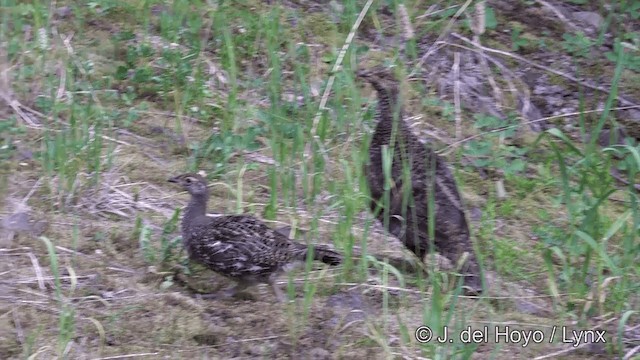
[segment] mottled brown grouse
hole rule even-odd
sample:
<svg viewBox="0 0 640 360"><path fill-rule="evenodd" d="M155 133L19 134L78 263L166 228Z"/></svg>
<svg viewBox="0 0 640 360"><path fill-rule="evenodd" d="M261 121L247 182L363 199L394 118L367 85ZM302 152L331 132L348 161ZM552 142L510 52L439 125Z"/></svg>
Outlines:
<svg viewBox="0 0 640 360"><path fill-rule="evenodd" d="M444 159L437 155L428 145L421 143L404 120L402 107L400 103L398 82L390 71L381 67L376 67L370 70L362 70L357 73L358 78L365 80L373 86L378 95L377 124L370 143L369 154L369 163L365 165L365 172L372 198L370 204L372 212L378 211L377 219L384 225L388 215L388 231L399 239L422 260L429 249L428 224L428 211L429 193L433 194L435 221L435 248L455 264L464 253L468 252L467 260L462 269L467 294L479 294L482 290L479 268L470 239L468 226L455 180ZM385 177L382 152L384 148L392 150L392 161L390 177L388 208L385 209ZM409 176L404 176L403 167L406 163Z"/></svg>
<svg viewBox="0 0 640 360"><path fill-rule="evenodd" d="M206 211L209 194L206 180L198 174L188 173L169 178L169 182L177 183L190 193L191 199L185 210L181 224L183 243L191 259L205 265L212 270L237 282L237 286L225 292L225 296L231 296L251 285L262 283L269 283L279 301L284 301L285 298L275 282L278 275L291 269L297 264L305 262L309 249L307 245L294 242L251 215L228 215L212 217L206 216ZM341 263L341 255L318 244L313 251L314 260L318 260L330 265L337 265Z"/></svg>

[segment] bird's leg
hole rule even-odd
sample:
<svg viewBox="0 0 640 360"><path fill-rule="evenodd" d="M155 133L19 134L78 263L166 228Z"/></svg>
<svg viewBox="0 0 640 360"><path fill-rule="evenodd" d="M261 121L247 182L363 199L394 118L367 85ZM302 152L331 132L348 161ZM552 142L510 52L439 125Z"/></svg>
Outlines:
<svg viewBox="0 0 640 360"><path fill-rule="evenodd" d="M447 243L442 246L444 255L456 264L455 265L463 279L463 286L464 294L470 296L479 296L483 291L482 284L481 273L472 245L468 237L460 236L453 236Z"/></svg>
<svg viewBox="0 0 640 360"><path fill-rule="evenodd" d="M199 299L227 299L231 298L238 297L241 292L247 288L251 284L243 283L245 282L240 282L235 285L229 288L213 293L197 293L196 296ZM246 299L251 299L251 295L249 293Z"/></svg>
<svg viewBox="0 0 640 360"><path fill-rule="evenodd" d="M216 299L220 297L219 294L215 293L210 293L204 294L200 293L196 293L195 296L196 299L203 299L205 300Z"/></svg>
<svg viewBox="0 0 640 360"><path fill-rule="evenodd" d="M226 297L234 297L239 293L244 290L249 286L249 284L245 282L238 282L236 285L230 288L223 291L223 295Z"/></svg>
<svg viewBox="0 0 640 360"><path fill-rule="evenodd" d="M186 266L181 264L176 264L172 269L174 274L173 279L175 283L185 288L192 296L201 298L206 297L213 298L210 293L199 288L196 284L192 284L188 276L185 275L185 271Z"/></svg>
<svg viewBox="0 0 640 360"><path fill-rule="evenodd" d="M464 287L464 294L468 296L479 296L483 292L482 281L479 268L477 264L472 261L467 260L463 265L461 271L462 276L464 276L463 289Z"/></svg>
<svg viewBox="0 0 640 360"><path fill-rule="evenodd" d="M269 277L268 282L271 286L273 290L274 294L278 301L282 303L287 302L287 298L282 292L277 283L277 276L273 275Z"/></svg>

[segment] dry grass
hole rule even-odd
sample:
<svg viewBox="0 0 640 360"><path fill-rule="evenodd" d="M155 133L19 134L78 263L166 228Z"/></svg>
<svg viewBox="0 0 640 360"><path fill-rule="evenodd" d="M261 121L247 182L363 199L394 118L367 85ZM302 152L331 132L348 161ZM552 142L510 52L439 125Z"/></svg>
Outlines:
<svg viewBox="0 0 640 360"><path fill-rule="evenodd" d="M535 190L526 192L500 169L476 169L469 154L451 155L471 142L505 129L482 131L473 127L472 113L517 114L518 139L524 139L548 120L568 121L562 116L533 116L534 96L522 76L522 67L532 67L606 95L612 90L501 48L494 48L478 40L504 41L498 31L483 35L479 24L473 40L462 33L461 17L472 14L471 2L452 4L403 4L397 19L386 6L370 1L358 5L347 23L347 1L331 11L313 2L285 2L274 16L276 6L247 0L231 10L212 4L173 6L155 2L144 20L133 17L142 5L126 1L110 10L106 1L92 11L82 8L83 20L63 12L77 10L65 2L47 3L52 12L46 52L31 44L9 56L5 48L11 39L37 45L39 35L33 14L25 19L35 24L0 38L3 69L0 78L0 99L10 106L0 110L0 118L14 119L22 132L12 136L12 153L0 166L0 187L3 223L0 229L0 358L126 359L131 358L296 358L305 353L308 358L447 358L455 355L483 359L508 357L584 359L609 356L621 329L629 344L619 351L631 357L637 342L637 321L620 322L624 314L609 308L608 290L619 278L610 277L597 293L576 301L572 294L557 290L544 267L543 244L532 232L541 225L570 229L570 213L556 199L562 192L551 180L557 168L532 159L522 176L536 183ZM253 289L253 300L203 300L188 291L183 282L202 291L216 291L231 285L226 279L191 264L191 275L184 275L184 255L177 251L164 264L146 261L140 243L144 230L156 249L167 225L186 199L165 179L194 165L194 145L201 145L228 127L240 135L259 125L267 129L256 137L257 150L230 149L223 170L213 182L210 206L215 213L250 212L270 219L275 226L290 225L304 229L313 241L331 243L342 250L353 240L353 252L410 258L401 244L385 235L363 204L358 160L372 125L366 119L368 108L359 104L363 93L350 82L349 68L374 63L378 58L407 64L407 108L414 131L449 146L442 150L455 164L475 238L490 278L490 293L480 300L457 296L449 275L442 273L443 286L437 289L421 275L400 273L374 262L370 269L313 269L280 281L299 297L289 305L278 304L266 288ZM573 329L606 329L609 349L598 345L485 343L474 346L455 344L420 345L414 338L414 329L426 324L445 324L451 335L467 327L511 327L521 330L538 329L549 335L555 325ZM205 70L184 75L188 84L167 89L147 88L131 72L118 81L114 78L128 48L147 43L155 55L135 58L140 69L146 65L157 78L172 69L159 54L167 48L188 53L196 44L182 37L179 45L161 32L164 11L170 19L189 14L178 27L185 31L194 19L203 18L199 41L206 46L195 62ZM228 34L218 35L216 10L237 20L254 12L281 20L280 33L267 21L228 24ZM62 133L69 138L54 149L76 146L51 171L46 142ZM287 138L265 124L271 115L292 128L299 124L304 133ZM327 35L289 25L313 15L316 26L332 30ZM270 77L280 72L283 100L273 105ZM292 58L290 46L306 43L310 49L307 63ZM302 142L295 152L280 154L276 141ZM606 215L613 219L630 208L624 204L607 204ZM269 35L278 38L278 67L269 56ZM226 51L230 45L247 52L231 66ZM636 109L638 100L623 94L619 111ZM207 158L199 166L212 174L223 160ZM496 183L507 183L507 200L496 199ZM187 106L186 94L202 90L207 95ZM328 46L334 38L345 39L339 53ZM393 38L402 38L404 48L387 46ZM367 45L367 55L356 57L355 47ZM295 75L306 65L312 80ZM627 305L639 304L637 295L628 295ZM413 43L419 56L412 58L407 48ZM133 36L126 40L112 40L128 31ZM137 95L133 100L123 99L130 91ZM580 309L597 309L585 317ZM143 21L150 21L150 34L145 31ZM594 107L580 114L602 112ZM51 241L54 257L43 238ZM438 17L450 9L453 16Z"/></svg>

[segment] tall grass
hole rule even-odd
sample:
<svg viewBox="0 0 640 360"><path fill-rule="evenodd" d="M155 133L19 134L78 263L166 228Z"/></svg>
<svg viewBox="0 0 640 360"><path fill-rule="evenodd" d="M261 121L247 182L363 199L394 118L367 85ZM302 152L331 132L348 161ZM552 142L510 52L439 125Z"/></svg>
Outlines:
<svg viewBox="0 0 640 360"><path fill-rule="evenodd" d="M45 243L48 252L50 265L50 270L54 278L54 289L56 298L58 302L60 314L59 317L58 338L57 355L62 358L67 358L70 350L69 346L75 333L75 311L73 306L71 306L63 295L62 290L58 260L54 245L52 243L49 239L45 237L39 238ZM72 292L75 287L72 287Z"/></svg>
<svg viewBox="0 0 640 360"><path fill-rule="evenodd" d="M224 183L237 185L233 205L217 204L219 210L247 211L248 207L260 208L262 218L304 223L313 242L327 234L346 259L331 287L323 283L330 273L313 273L310 260L305 266L301 288L296 289L297 279L289 278L288 295L302 291L302 299L286 306L290 336L295 343L303 334L315 306L346 284L373 282L381 293L381 318L369 319L363 327L388 358L396 355L397 349L417 347L423 356L441 359L453 357L469 358L477 346L458 343L416 345L412 335L417 322L431 327L439 337L446 327L452 335L467 327L478 307L488 305L482 300L473 305L463 304L460 284L452 285L449 276L432 267L428 278L421 273L409 276L385 261L370 257L371 226L377 221L368 211L368 195L362 167L367 158L368 130L374 126L370 112L361 112L362 96L350 73L374 52L354 42L345 56L341 71L336 74L328 104L314 125L320 99L313 96L328 86L329 69L337 60L338 43L322 49L317 44L348 37L363 3L355 0L343 1L334 35L313 33L305 13L295 12L278 3L269 5L260 1L219 2L207 1L140 2L100 0L83 5L70 4L74 17L67 23L61 24L50 1L24 2L0 0L0 43L12 68L12 89L18 99L32 99L32 107L43 114L39 130L24 127L16 116L0 126L0 133L10 123L12 134L0 146L17 138L37 150L37 176L47 177L48 195L43 205L47 211L76 212L80 197L101 186L102 175L112 170L121 157L118 139L122 130L145 135L147 110L170 113L176 134L193 136L166 157L172 161L166 172L177 168L204 169ZM637 305L638 263L637 231L640 225L637 196L633 186L620 191L609 177L610 166L623 163L629 180L637 177L640 155L636 145L611 146L600 152L595 141L611 117L625 63L620 45L610 93L601 116L591 129L584 118L579 119L582 134L591 134L589 143L577 142L558 129L547 130L536 145L551 147L553 158L550 167L551 191L561 193L561 210L568 214L568 225L558 230L567 237L552 240L535 258L543 258L549 291L556 298L556 309L580 320L613 311L627 323ZM173 250L180 245L176 234L179 215L178 210L162 223L162 231L154 232L149 215L141 212L134 221L131 242L138 242L143 263L170 267L175 260ZM78 317L62 290L55 247L49 239L41 238L47 247L60 312L56 353L61 357L68 356ZM494 238L495 203L489 200L478 238ZM259 167L242 160L244 152L258 149L277 165ZM391 150L384 155L385 210L389 204ZM376 3L365 20L370 29L385 30L375 10L384 5ZM482 255L493 255L496 271L505 271L499 250L482 248ZM612 196L623 194L624 206L611 216ZM429 238L434 239L433 195L429 199ZM255 200L252 195L259 184L268 188L268 194ZM244 175L256 168L263 170L259 181ZM97 26L114 25L96 40ZM409 58L416 58L414 41L407 45ZM383 56L399 62L398 48ZM73 32L74 38L66 45L60 36ZM416 205L408 192L402 200L407 205ZM386 2L394 13L402 2ZM410 289L397 295L395 287ZM449 21L448 14L436 22ZM411 297L416 288L420 295Z"/></svg>
<svg viewBox="0 0 640 360"><path fill-rule="evenodd" d="M632 284L628 279L638 273L637 262L637 251L632 248L636 238L638 220L636 191L631 184L628 191L620 190L609 175L609 169L616 164L614 155L619 155L626 166L629 179L635 179L640 160L637 147L626 145L609 147L600 152L596 146L596 142L610 117L617 98L618 89L626 54L620 49L617 60L610 93L598 121L592 129L587 128L585 120L580 121L582 134L589 134L590 139L583 148L557 128L548 130L541 138L546 140L553 150L557 161L560 176L559 181L563 202L569 215L570 231L566 240L545 250L544 257L549 277L550 288L555 296L559 295L558 275L567 280L562 287L569 293L568 310L575 311L582 321L595 314L600 315L608 311L619 313L629 309L629 296L638 290L637 284ZM629 208L615 220L606 215L603 209L611 200L612 195L621 192L627 193ZM557 270L551 259L555 256L561 258L562 268Z"/></svg>

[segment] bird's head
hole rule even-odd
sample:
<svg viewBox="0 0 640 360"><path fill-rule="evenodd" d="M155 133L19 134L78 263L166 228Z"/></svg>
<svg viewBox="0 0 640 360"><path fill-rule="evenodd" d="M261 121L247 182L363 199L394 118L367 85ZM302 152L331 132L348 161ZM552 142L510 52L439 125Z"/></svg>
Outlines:
<svg viewBox="0 0 640 360"><path fill-rule="evenodd" d="M174 183L181 185L183 189L187 191L192 195L196 196L201 195L206 195L208 192L206 179L202 176L198 174L192 173L187 173L179 175L170 178L168 181Z"/></svg>
<svg viewBox="0 0 640 360"><path fill-rule="evenodd" d="M391 94L396 94L398 87L398 82L395 76L393 69L379 65L371 68L358 70L356 73L356 79L368 82L379 92L388 92Z"/></svg>

